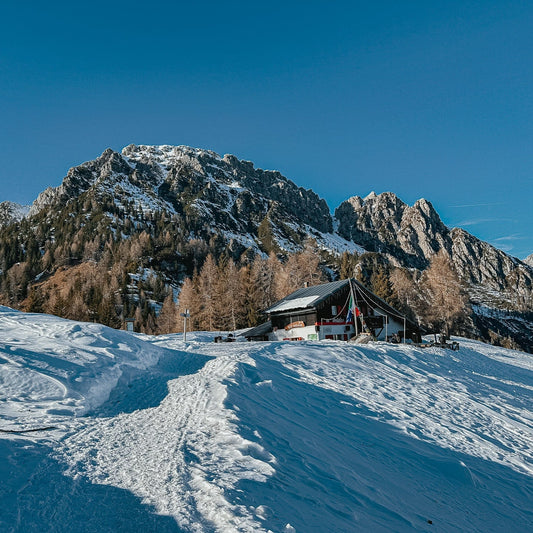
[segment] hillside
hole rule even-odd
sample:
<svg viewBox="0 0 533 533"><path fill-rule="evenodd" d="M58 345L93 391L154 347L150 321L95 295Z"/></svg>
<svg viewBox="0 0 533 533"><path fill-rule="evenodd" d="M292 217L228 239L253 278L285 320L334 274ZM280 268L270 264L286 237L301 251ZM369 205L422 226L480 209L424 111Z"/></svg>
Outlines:
<svg viewBox="0 0 533 533"><path fill-rule="evenodd" d="M7 202L0 203L0 302L19 309L48 312L79 320L95 320L118 328L126 317L135 316L140 329L151 333L156 331L156 314L171 288L177 293L185 279L201 269L209 253L218 261L235 261L238 267L250 266L255 258L274 253L283 260L313 242L325 273L331 277L359 274L367 284L382 269L388 276L398 267L418 281L437 253L443 250L467 287L473 312L462 333L533 352L533 266L510 256L459 228L447 228L430 202L422 198L410 207L391 192L351 197L335 209L333 216L327 204L312 191L298 186L278 172L255 168L252 162L187 146L162 146L128 145L120 153L107 149L100 157L70 169L59 187L44 190L29 209ZM250 321L239 326L255 325Z"/></svg>
<svg viewBox="0 0 533 533"><path fill-rule="evenodd" d="M532 356L460 338L460 351L381 344L358 346L337 342L212 344L212 334L196 333L186 345L178 335L152 337L121 332L97 325L72 322L45 315L25 314L0 307L0 507L0 530L15 532L54 531L285 532L416 531L529 532L533 521L533 477Z"/></svg>

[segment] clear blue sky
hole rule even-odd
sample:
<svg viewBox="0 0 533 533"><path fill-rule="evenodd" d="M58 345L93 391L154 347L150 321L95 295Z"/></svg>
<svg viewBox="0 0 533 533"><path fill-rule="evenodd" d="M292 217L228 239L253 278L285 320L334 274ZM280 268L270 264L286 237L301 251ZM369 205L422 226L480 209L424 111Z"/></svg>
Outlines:
<svg viewBox="0 0 533 533"><path fill-rule="evenodd" d="M392 191L410 204L422 196L431 201L449 226L460 226L521 259L533 251L533 3L529 1L379 1L159 2L115 1L67 2L5 1L0 10L0 199L29 204L47 186L58 186L69 167L97 157L107 146L119 151L126 144L184 144L237 155L263 168L277 169L301 186L314 189L333 209L349 196Z"/></svg>

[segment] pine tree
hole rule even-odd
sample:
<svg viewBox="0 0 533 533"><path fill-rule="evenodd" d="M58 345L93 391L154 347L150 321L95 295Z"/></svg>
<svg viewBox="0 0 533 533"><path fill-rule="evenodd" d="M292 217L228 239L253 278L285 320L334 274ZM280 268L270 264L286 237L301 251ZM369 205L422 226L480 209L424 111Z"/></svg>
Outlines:
<svg viewBox="0 0 533 533"><path fill-rule="evenodd" d="M135 307L134 320L134 330L137 332L143 331L142 330L144 322L144 319L142 315L142 310L140 306Z"/></svg>
<svg viewBox="0 0 533 533"><path fill-rule="evenodd" d="M52 306L51 313L55 315L55 316L64 317L66 313L67 306L66 305L66 301L58 290L56 290L54 299L52 301Z"/></svg>
<svg viewBox="0 0 533 533"><path fill-rule="evenodd" d="M98 321L103 324L115 328L119 328L121 325L117 312L113 298L111 295L105 295L102 300L98 308Z"/></svg>
<svg viewBox="0 0 533 533"><path fill-rule="evenodd" d="M183 326L184 322L182 319L181 315L189 311L190 317L187 321L187 325L188 331L199 329L199 295L196 288L197 280L197 275L195 272L193 279L189 278L186 278L183 283L179 294L178 305L178 313L180 316L180 327L177 331L183 331Z"/></svg>
<svg viewBox="0 0 533 533"><path fill-rule="evenodd" d="M339 270L339 277L341 280L350 278L354 276L356 264L357 264L357 254L352 254L346 251L341 255Z"/></svg>
<svg viewBox="0 0 533 533"><path fill-rule="evenodd" d="M316 242L312 239L306 239L303 250L296 254L296 262L301 278L300 285L306 284L312 286L322 283L326 281L324 273L320 266L320 252Z"/></svg>
<svg viewBox="0 0 533 533"><path fill-rule="evenodd" d="M384 268L381 266L376 270L374 271L370 279L370 281L372 292L385 301L390 303L392 296L392 287L386 272Z"/></svg>
<svg viewBox="0 0 533 533"><path fill-rule="evenodd" d="M252 327L258 325L259 321L259 312L267 307L261 307L260 296L260 288L256 282L253 267L246 265L241 268L240 275L242 285L243 301L243 327Z"/></svg>
<svg viewBox="0 0 533 533"><path fill-rule="evenodd" d="M262 250L267 253L278 252L279 248L277 244L273 233L269 215L267 214L258 227L257 233L259 242Z"/></svg>
<svg viewBox="0 0 533 533"><path fill-rule="evenodd" d="M232 259L227 261L221 262L219 269L217 292L217 315L220 317L219 328L225 330L230 330L235 331L243 323L244 309L243 305L244 301L242 289L242 283L240 273Z"/></svg>
<svg viewBox="0 0 533 533"><path fill-rule="evenodd" d="M268 259L264 259L259 256L253 262L251 275L257 289L257 306L260 310L268 308L279 299L277 288L277 280L282 268L282 266L275 253L271 252Z"/></svg>
<svg viewBox="0 0 533 533"><path fill-rule="evenodd" d="M279 269L275 279L276 294L277 299L281 299L297 289L307 285L309 286L316 285L325 281L324 273L320 267L320 256L316 244L312 241L307 241L303 251L290 255L284 265Z"/></svg>
<svg viewBox="0 0 533 533"><path fill-rule="evenodd" d="M177 307L174 301L173 291L170 290L164 301L158 316L157 319L157 330L158 334L167 334L177 332L179 328L178 322L178 312Z"/></svg>
<svg viewBox="0 0 533 533"><path fill-rule="evenodd" d="M30 290L28 296L26 300L25 310L28 312L41 313L44 311L44 298L40 288L33 286Z"/></svg>
<svg viewBox="0 0 533 533"><path fill-rule="evenodd" d="M198 292L200 307L198 315L199 327L206 330L211 331L215 330L216 314L216 304L215 300L217 296L217 286L218 270L212 255L210 253L206 259L198 276Z"/></svg>
<svg viewBox="0 0 533 533"><path fill-rule="evenodd" d="M429 305L426 318L427 322L435 328L444 327L446 334L449 335L454 325L459 321L465 319L468 314L468 299L462 285L459 277L454 270L448 257L443 250L433 257L429 267L424 273L422 280L422 286L426 293Z"/></svg>

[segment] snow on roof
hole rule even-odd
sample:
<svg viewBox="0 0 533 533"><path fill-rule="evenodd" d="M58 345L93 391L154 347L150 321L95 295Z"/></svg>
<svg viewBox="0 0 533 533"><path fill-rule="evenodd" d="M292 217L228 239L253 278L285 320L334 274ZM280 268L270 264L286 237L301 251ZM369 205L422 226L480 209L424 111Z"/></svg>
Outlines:
<svg viewBox="0 0 533 533"><path fill-rule="evenodd" d="M289 310L306 308L317 304L349 283L347 279L333 282L300 288L264 311L266 313L277 312Z"/></svg>
<svg viewBox="0 0 533 533"><path fill-rule="evenodd" d="M282 301L278 304L268 309L268 312L277 312L295 309L301 309L306 308L313 304L316 300L320 299L318 295L311 296Z"/></svg>

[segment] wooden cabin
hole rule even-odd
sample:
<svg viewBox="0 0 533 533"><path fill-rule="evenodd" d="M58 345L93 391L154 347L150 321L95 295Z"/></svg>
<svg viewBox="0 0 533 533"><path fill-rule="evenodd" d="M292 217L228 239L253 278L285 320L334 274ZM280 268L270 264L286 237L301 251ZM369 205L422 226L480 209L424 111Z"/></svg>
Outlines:
<svg viewBox="0 0 533 533"><path fill-rule="evenodd" d="M249 340L343 340L347 341L361 333L367 333L379 340L402 340L405 332L406 338L417 342L421 341L421 331L419 327L374 294L353 278L299 289L276 303L264 311L270 321L244 334Z"/></svg>

